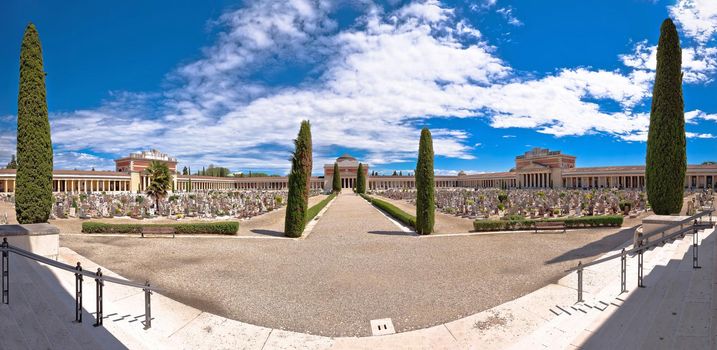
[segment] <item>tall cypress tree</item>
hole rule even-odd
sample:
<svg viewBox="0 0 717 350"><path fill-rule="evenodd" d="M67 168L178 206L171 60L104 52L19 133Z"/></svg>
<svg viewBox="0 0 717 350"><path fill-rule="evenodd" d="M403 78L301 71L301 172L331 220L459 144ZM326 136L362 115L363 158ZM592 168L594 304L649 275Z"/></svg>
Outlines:
<svg viewBox="0 0 717 350"><path fill-rule="evenodd" d="M52 180L53 154L46 98L45 73L43 67L42 50L38 32L31 22L25 30L22 42L20 56L20 75L18 100L17 159L18 167L16 175L16 215L19 223L24 224L47 222L52 206Z"/></svg>
<svg viewBox="0 0 717 350"><path fill-rule="evenodd" d="M356 192L360 194L364 194L366 191L366 177L363 168L363 166L360 162L357 171L357 179Z"/></svg>
<svg viewBox="0 0 717 350"><path fill-rule="evenodd" d="M288 189L289 189L285 219L285 235L289 237L300 237L305 227L306 221L306 213L308 209L309 186L312 164L312 144L310 128L310 123L307 121L302 121L299 133L297 138L294 142L295 148L292 159L292 167L288 181Z"/></svg>
<svg viewBox="0 0 717 350"><path fill-rule="evenodd" d="M646 183L648 199L655 214L666 215L678 213L682 209L685 174L686 170L686 150L684 108L682 89L681 53L679 37L676 28L671 19L667 18L661 25L661 31L657 51L657 66L652 100L646 157Z"/></svg>
<svg viewBox="0 0 717 350"><path fill-rule="evenodd" d="M341 180L338 163L335 162L334 167L333 173L332 188L333 192L337 193L341 192L342 187L341 184Z"/></svg>
<svg viewBox="0 0 717 350"><path fill-rule="evenodd" d="M433 232L435 217L435 201L434 164L434 156L431 133L428 128L423 128L421 132L421 136L419 145L418 158L415 174L415 180L417 192L416 196L416 231L420 234L429 234Z"/></svg>

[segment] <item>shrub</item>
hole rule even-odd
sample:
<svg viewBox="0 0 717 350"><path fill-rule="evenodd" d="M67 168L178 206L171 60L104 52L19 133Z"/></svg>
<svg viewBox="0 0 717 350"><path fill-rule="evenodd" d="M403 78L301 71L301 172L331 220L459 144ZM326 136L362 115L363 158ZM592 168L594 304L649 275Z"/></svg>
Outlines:
<svg viewBox="0 0 717 350"><path fill-rule="evenodd" d="M229 221L224 222L200 223L159 224L113 224L97 222L82 222L82 233L107 233L130 234L134 233L139 234L143 227L155 226L166 227L174 227L176 234L209 234L234 235L238 232L239 226L239 222Z"/></svg>
<svg viewBox="0 0 717 350"><path fill-rule="evenodd" d="M564 222L567 228L584 228L607 227L620 227L623 222L623 217L618 215L607 215L603 216L590 216L569 218L549 219L539 220L519 219L521 216L514 216L514 219L502 220L474 220L474 231L498 231L521 230L527 230L535 228L535 222Z"/></svg>
<svg viewBox="0 0 717 350"><path fill-rule="evenodd" d="M307 211L307 215L306 220L307 223L314 219L319 212L333 199L338 195L334 192L320 202L313 206Z"/></svg>
<svg viewBox="0 0 717 350"><path fill-rule="evenodd" d="M387 213L394 218L398 220L404 224L412 228L416 229L416 218L388 202L371 197L365 194L361 194L362 197L368 201L373 205Z"/></svg>

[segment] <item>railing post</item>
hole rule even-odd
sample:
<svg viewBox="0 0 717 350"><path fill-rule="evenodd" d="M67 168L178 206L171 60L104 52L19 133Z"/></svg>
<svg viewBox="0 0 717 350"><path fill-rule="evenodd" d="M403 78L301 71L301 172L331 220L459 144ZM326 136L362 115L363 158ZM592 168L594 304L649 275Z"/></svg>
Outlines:
<svg viewBox="0 0 717 350"><path fill-rule="evenodd" d="M151 296L152 292L150 288L150 284L148 280L145 284L147 288L143 289L145 294L145 325L144 329L148 329L151 328Z"/></svg>
<svg viewBox="0 0 717 350"><path fill-rule="evenodd" d="M620 294L627 292L626 287L626 252L624 248L623 247L621 254L621 290Z"/></svg>
<svg viewBox="0 0 717 350"><path fill-rule="evenodd" d="M2 304L9 304L9 254L7 250L8 246L7 238L5 236L2 243L2 277Z"/></svg>
<svg viewBox="0 0 717 350"><path fill-rule="evenodd" d="M698 247L699 232L697 227L695 227L693 231L693 268L696 269L702 268L699 266L698 259L698 253L699 245Z"/></svg>
<svg viewBox="0 0 717 350"><path fill-rule="evenodd" d="M96 282L96 323L93 325L96 327L103 325L103 298L102 294L103 290L103 282L101 279L102 275L101 268L98 268L96 275L97 275Z"/></svg>
<svg viewBox="0 0 717 350"><path fill-rule="evenodd" d="M643 288L645 287L643 283L643 261L644 263L643 257L644 253L644 249L639 249L638 252L638 287Z"/></svg>
<svg viewBox="0 0 717 350"><path fill-rule="evenodd" d="M583 302L583 271L582 264L583 263L579 262L577 271L578 283L577 294L578 292L578 302Z"/></svg>
<svg viewBox="0 0 717 350"><path fill-rule="evenodd" d="M81 324L82 320L82 290L83 276L80 272L75 274L76 290L76 294L75 321ZM80 262L78 261L75 269L79 272L83 271Z"/></svg>

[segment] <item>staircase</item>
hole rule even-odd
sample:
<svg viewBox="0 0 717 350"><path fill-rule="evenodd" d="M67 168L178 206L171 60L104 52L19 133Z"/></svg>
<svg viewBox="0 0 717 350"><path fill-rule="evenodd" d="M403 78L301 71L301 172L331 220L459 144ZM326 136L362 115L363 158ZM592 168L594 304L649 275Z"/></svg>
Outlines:
<svg viewBox="0 0 717 350"><path fill-rule="evenodd" d="M713 301L715 274L715 235L712 228L699 233L699 262L701 269L692 269L692 234L644 254L644 288L637 288L637 258L627 258L627 292L620 295L620 260L616 259L585 269L583 278L585 287L584 302L572 304L568 302L551 308L554 317L514 345L514 349L707 349L715 347L715 330L713 325L717 300ZM576 273L572 273L559 281L560 285L576 289L577 281Z"/></svg>
<svg viewBox="0 0 717 350"><path fill-rule="evenodd" d="M11 253L9 263L10 288L9 292L10 304L0 304L0 349L129 349L163 349L163 345L152 342L152 330L144 330L141 321L143 317L143 303L139 302L133 309L141 309L142 313L130 312L124 305L115 302L119 293L124 293L128 296L143 292L132 288L107 283L104 288L104 318L102 327L94 327L96 306L95 281L85 277L83 285L83 310L82 323L75 322L75 279L74 274L49 268L37 262Z"/></svg>

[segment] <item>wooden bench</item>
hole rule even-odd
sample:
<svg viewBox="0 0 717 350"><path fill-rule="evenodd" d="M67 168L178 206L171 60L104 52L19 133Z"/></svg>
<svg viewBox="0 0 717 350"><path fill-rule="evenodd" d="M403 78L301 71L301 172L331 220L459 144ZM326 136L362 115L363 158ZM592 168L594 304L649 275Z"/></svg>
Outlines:
<svg viewBox="0 0 717 350"><path fill-rule="evenodd" d="M156 225L158 226L146 226L142 227L141 233L141 237L144 238L145 234L172 234L173 239L174 238L176 237L175 233L175 229L173 227Z"/></svg>
<svg viewBox="0 0 717 350"><path fill-rule="evenodd" d="M561 230L563 234L564 233L566 232L566 228L565 223L564 221L537 221L534 225L534 229L536 233L540 230Z"/></svg>

